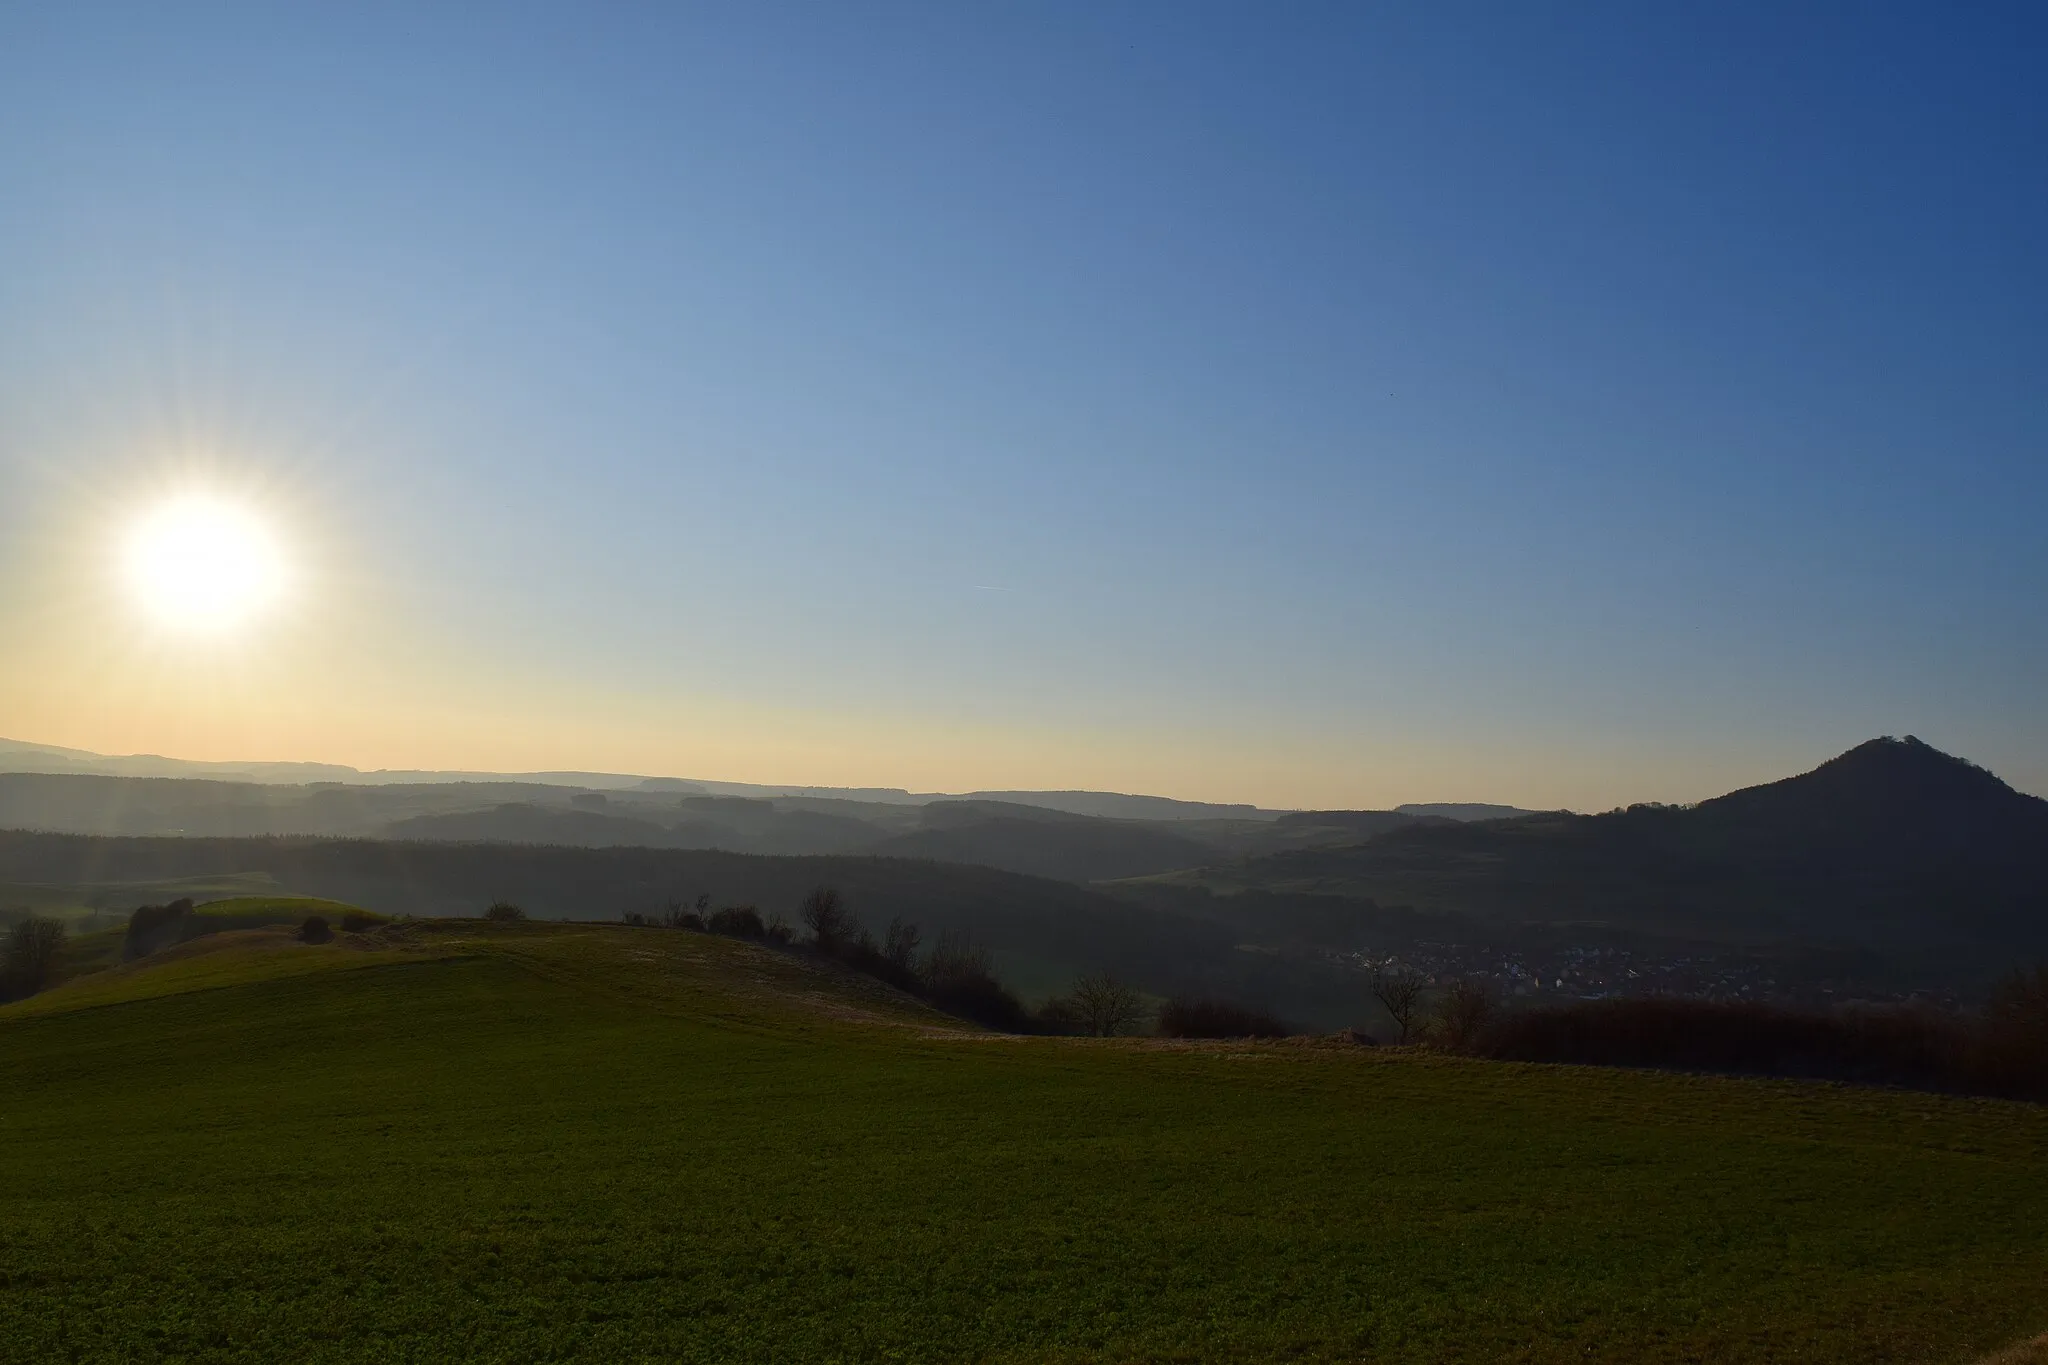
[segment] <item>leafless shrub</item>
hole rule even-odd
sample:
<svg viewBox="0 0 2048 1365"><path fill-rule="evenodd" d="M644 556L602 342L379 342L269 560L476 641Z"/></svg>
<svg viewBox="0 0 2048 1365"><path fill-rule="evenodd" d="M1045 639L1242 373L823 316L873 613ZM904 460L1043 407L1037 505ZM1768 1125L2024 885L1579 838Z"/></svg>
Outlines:
<svg viewBox="0 0 2048 1365"><path fill-rule="evenodd" d="M800 916L804 925L811 931L816 944L820 949L829 951L852 939L857 932L857 927L837 888L818 886L806 895L800 907Z"/></svg>
<svg viewBox="0 0 2048 1365"><path fill-rule="evenodd" d="M1083 1021L1072 998L1068 996L1054 996L1044 1001L1034 1013L1034 1021L1041 1031L1056 1034L1078 1034L1085 1031Z"/></svg>
<svg viewBox="0 0 2048 1365"><path fill-rule="evenodd" d="M709 917L707 925L710 932L726 936L758 940L768 936L768 927L753 904L720 908Z"/></svg>
<svg viewBox="0 0 2048 1365"><path fill-rule="evenodd" d="M1427 982L1421 975L1406 969L1384 967L1373 971L1370 990L1398 1027L1400 1043L1406 1043L1420 1013Z"/></svg>
<svg viewBox="0 0 2048 1365"><path fill-rule="evenodd" d="M0 998L11 998L35 994L49 984L67 937L64 925L59 920L31 915L16 922L7 934L4 950L0 950Z"/></svg>
<svg viewBox="0 0 2048 1365"><path fill-rule="evenodd" d="M904 973L915 973L917 966L917 955L921 940L921 933L917 926L898 917L892 919L887 929L881 954L894 967Z"/></svg>
<svg viewBox="0 0 2048 1365"><path fill-rule="evenodd" d="M1106 971L1079 978L1071 994L1075 1011L1085 1030L1092 1036L1109 1037L1129 1032L1142 1019L1144 1012L1143 998L1136 988Z"/></svg>
<svg viewBox="0 0 2048 1365"><path fill-rule="evenodd" d="M963 936L950 931L941 934L936 946L926 955L920 971L923 995L945 1011L1004 1031L1022 1031L1031 1023L1021 1003L999 982L990 953Z"/></svg>
<svg viewBox="0 0 2048 1365"><path fill-rule="evenodd" d="M1495 1011L1496 1003L1492 992L1482 980L1462 979L1453 983L1436 1001L1433 1038L1441 1046L1454 1051L1465 1051L1474 1047Z"/></svg>
<svg viewBox="0 0 2048 1365"><path fill-rule="evenodd" d="M711 899L708 893L699 895L692 907L679 898L671 898L666 904L661 921L664 927L702 932L706 927L706 918Z"/></svg>
<svg viewBox="0 0 2048 1365"><path fill-rule="evenodd" d="M994 974L993 961L988 951L963 935L948 930L942 934L925 961L922 973L929 984L937 986L953 981Z"/></svg>

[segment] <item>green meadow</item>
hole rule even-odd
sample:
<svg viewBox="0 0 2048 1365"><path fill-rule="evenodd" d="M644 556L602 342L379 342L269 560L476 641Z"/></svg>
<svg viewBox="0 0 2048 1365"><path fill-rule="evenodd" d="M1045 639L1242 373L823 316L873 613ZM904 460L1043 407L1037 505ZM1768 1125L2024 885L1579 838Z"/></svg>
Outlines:
<svg viewBox="0 0 2048 1365"><path fill-rule="evenodd" d="M450 921L384 926L308 946L280 927L220 932L0 1008L0 1351L10 1360L1685 1361L1968 1361L2048 1326L2048 1108L1833 1086L1499 1064L1305 1042L1242 1045L998 1038L962 1027L872 983L737 941L659 929Z"/></svg>

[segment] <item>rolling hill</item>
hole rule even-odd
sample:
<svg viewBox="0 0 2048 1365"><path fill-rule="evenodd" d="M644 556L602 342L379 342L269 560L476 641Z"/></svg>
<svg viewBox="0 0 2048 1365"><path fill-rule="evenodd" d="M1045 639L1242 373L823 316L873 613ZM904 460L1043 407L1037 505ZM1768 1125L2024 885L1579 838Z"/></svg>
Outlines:
<svg viewBox="0 0 2048 1365"><path fill-rule="evenodd" d="M555 787L636 796L708 795L754 799L836 800L867 806L914 806L951 797L943 793L914 793L898 788L841 788L777 785L575 771L549 771L511 774L469 771L384 770L366 772L344 765L301 762L238 762L196 761L153 755L114 756L60 746L0 739L0 773L19 773L203 779L254 785ZM1266 819L1278 813L1246 804L1220 804L1145 795L1065 790L1061 791L986 791L966 794L967 799L990 799L1109 818L1173 821L1224 818ZM297 832L364 832L293 830Z"/></svg>
<svg viewBox="0 0 2048 1365"><path fill-rule="evenodd" d="M940 800L911 804L810 797L757 798L662 791L601 791L526 783L408 783L338 786L82 774L0 773L0 826L95 835L182 836L315 835L426 841L702 849L796 855L858 852L980 864L1079 882L1187 868L1239 850L1273 826L1268 820L1148 821L1081 815L1042 806L987 800ZM1297 828L1276 847L1305 842Z"/></svg>
<svg viewBox="0 0 2048 1365"><path fill-rule="evenodd" d="M1847 1087L1517 1065L1315 1043L1207 1044L1000 1038L965 1028L879 986L803 959L705 935L615 926L443 922L390 926L309 946L274 928L222 933L0 1009L0 1179L9 1193L0 1246L0 1338L16 1361L275 1359L314 1362L463 1359L1444 1361L1964 1361L2042 1328L2048 1206L2048 1110Z"/></svg>
<svg viewBox="0 0 2048 1365"><path fill-rule="evenodd" d="M0 888L69 888L72 899L118 911L167 895L157 887L229 883L344 901L387 914L472 916L495 899L513 899L537 917L594 920L649 913L705 895L716 905L749 904L794 923L802 896L821 883L839 888L854 913L878 933L897 916L920 926L929 941L945 931L967 935L995 952L1006 979L1033 995L1064 988L1079 974L1111 967L1163 995L1181 989L1217 991L1261 1003L1287 1001L1291 1018L1336 1027L1353 1021L1364 997L1354 971L1316 958L1241 951L1243 926L1102 894L1072 884L970 865L862 856L787 857L638 847L597 848L315 839L115 839L0 831Z"/></svg>
<svg viewBox="0 0 2048 1365"><path fill-rule="evenodd" d="M921 827L868 845L862 851L876 855L981 865L1064 881L1091 882L1203 865L1217 855L1215 846L1160 827L992 801L948 801L924 806Z"/></svg>

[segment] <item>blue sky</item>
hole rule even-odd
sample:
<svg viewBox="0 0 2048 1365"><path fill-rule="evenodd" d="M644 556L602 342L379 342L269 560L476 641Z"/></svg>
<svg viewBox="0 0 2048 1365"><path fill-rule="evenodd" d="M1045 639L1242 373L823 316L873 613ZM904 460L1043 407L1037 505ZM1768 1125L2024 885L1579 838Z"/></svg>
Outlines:
<svg viewBox="0 0 2048 1365"><path fill-rule="evenodd" d="M1875 733L1912 733L2048 791L2048 402L2047 13L2027 6L1170 5L824 6L9 6L0 21L0 631L28 663L0 685L0 733L89 747L388 766L573 767L922 788L1079 785L1290 805L1477 798L1584 807L1699 796L1798 770ZM151 644L87 585L103 530L174 483L228 487L268 508L309 570L289 615L236 642Z"/></svg>

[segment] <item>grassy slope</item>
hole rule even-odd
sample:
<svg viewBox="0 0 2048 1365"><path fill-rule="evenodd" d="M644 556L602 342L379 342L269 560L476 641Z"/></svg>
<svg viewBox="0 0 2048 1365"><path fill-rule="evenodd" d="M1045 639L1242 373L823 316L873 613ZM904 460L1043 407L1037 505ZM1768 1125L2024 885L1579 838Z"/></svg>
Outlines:
<svg viewBox="0 0 2048 1365"><path fill-rule="evenodd" d="M1007 1039L950 1030L909 1001L737 943L665 931L459 923L386 929L313 948L262 929L182 945L164 971L209 963L202 988L138 999L163 981L136 971L0 1010L0 1339L20 1359L819 1359L1962 1360L2048 1322L2048 1111L1826 1087L1493 1064L1286 1046L1192 1048Z"/></svg>
<svg viewBox="0 0 2048 1365"><path fill-rule="evenodd" d="M232 976L235 968L216 962L170 971L162 970L167 955L160 953L144 962L127 962L126 930L125 925L71 933L55 968L58 991L45 996L36 1011L58 1007L74 998L71 992L87 990L96 998L126 998L130 988L120 983L139 972L148 972L151 982L142 989L149 994L166 994L190 988L186 981L195 970L203 977L226 970ZM199 939L229 931L273 925L297 925L317 914L338 923L342 915L358 908L341 902L305 897L267 895L233 897L210 901L195 908L178 929L181 940ZM99 974L110 970L119 974L111 981L99 981Z"/></svg>
<svg viewBox="0 0 2048 1365"><path fill-rule="evenodd" d="M261 919L265 922L295 923L310 915L320 915L333 919L360 908L344 902L313 897L278 895L240 896L208 901L194 907L194 915L227 920Z"/></svg>
<svg viewBox="0 0 2048 1365"><path fill-rule="evenodd" d="M1162 942L1228 956L1234 938L1065 883L964 865L854 856L774 857L698 850L471 845L316 839L106 839L0 830L0 876L59 887L105 882L134 888L156 878L267 876L271 886L348 901L384 913L429 916L475 914L496 898L512 899L539 917L615 919L627 912L659 912L672 897L691 901L704 892L718 905L749 903L794 920L801 897L821 882L841 889L852 909L878 932L897 914L921 925L930 938L946 930L967 931L996 951L1026 951L1061 960L1080 972L1158 952Z"/></svg>

